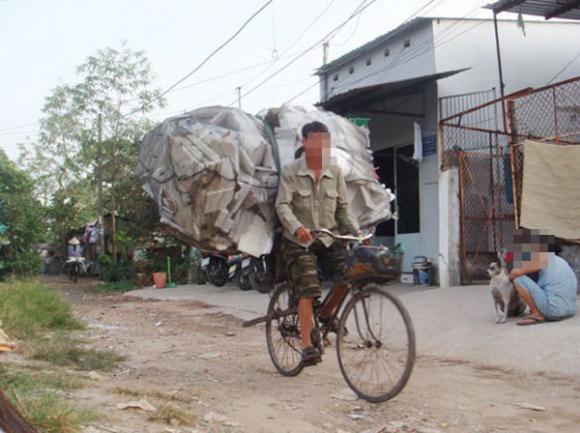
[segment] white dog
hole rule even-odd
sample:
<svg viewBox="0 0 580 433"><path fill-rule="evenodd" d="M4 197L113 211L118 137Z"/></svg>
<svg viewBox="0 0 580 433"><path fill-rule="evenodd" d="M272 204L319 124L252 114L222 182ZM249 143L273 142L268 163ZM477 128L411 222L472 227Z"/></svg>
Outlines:
<svg viewBox="0 0 580 433"><path fill-rule="evenodd" d="M497 316L496 324L505 323L507 317L514 317L522 315L526 309L526 305L519 297L511 281L509 280L507 267L503 256L505 252L501 251L497 253L499 261L491 263L488 269L488 273L491 278L490 285L491 294L494 301L494 305Z"/></svg>

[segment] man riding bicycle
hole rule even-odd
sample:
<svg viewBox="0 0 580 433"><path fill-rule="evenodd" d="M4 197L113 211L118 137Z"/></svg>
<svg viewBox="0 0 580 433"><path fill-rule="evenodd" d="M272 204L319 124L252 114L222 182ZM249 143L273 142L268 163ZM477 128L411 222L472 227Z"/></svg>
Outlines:
<svg viewBox="0 0 580 433"><path fill-rule="evenodd" d="M318 274L318 263L337 281L343 276L346 255L346 251L342 242L333 240L329 235L321 235L315 238L309 229L326 229L344 234L359 233L358 226L349 214L347 190L344 177L338 165L332 163L330 156L330 132L324 124L315 121L304 125L302 129L303 156L287 166L282 172L276 203L276 209L284 230L284 236L280 247L281 257L286 266L290 281L299 296L298 312L302 344L302 360L305 365L314 365L321 361L321 354L312 346L311 336L313 321L313 304L315 299L321 297L321 286ZM330 297L318 313L322 323L332 317L348 289L345 285L334 286Z"/></svg>

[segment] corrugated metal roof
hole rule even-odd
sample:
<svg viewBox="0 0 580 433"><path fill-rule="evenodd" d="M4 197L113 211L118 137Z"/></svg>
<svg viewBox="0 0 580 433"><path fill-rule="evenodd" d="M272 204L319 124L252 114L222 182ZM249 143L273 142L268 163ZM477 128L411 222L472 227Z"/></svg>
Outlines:
<svg viewBox="0 0 580 433"><path fill-rule="evenodd" d="M418 17L408 22L403 24L392 30L349 52L327 64L322 66L317 70L317 74L323 73L347 62L359 56L360 54L379 46L394 36L417 26L418 25L432 20L433 18Z"/></svg>
<svg viewBox="0 0 580 433"><path fill-rule="evenodd" d="M576 20L580 20L580 0L500 0L484 7L490 9L497 13L504 12L520 13L526 15L541 16L546 19L555 18L559 18Z"/></svg>
<svg viewBox="0 0 580 433"><path fill-rule="evenodd" d="M342 104L348 104L348 108L352 109L356 109L369 104L395 95L414 86L419 86L432 81L442 79L470 69L466 68L421 76L408 79L362 87L356 87L344 92L335 95L326 100L319 102L315 105L322 106L327 109L335 110Z"/></svg>

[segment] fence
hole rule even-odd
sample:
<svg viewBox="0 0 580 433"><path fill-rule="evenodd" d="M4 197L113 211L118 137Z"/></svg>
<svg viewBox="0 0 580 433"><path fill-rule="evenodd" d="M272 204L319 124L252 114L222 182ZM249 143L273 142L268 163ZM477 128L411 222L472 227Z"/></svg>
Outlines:
<svg viewBox="0 0 580 433"><path fill-rule="evenodd" d="M510 240L513 229L519 221L523 173L523 157L525 150L525 140L529 138L549 143L568 144L580 144L580 77L534 90L528 89L508 96L504 99L492 99L474 107L470 107L458 112L446 111L441 106L442 119L440 123L440 154L442 171L455 166L459 171L460 243L460 270L462 285L487 278L486 270L490 261L494 260L498 249ZM503 129L502 103L507 112L507 130Z"/></svg>

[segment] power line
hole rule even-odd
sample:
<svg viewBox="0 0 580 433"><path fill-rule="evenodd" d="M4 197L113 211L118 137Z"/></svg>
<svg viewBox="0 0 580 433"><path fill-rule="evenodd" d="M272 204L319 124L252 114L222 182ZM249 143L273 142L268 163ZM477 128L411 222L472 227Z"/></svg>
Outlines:
<svg viewBox="0 0 580 433"><path fill-rule="evenodd" d="M436 0L429 0L420 8L408 17L401 25L403 25L407 23L417 16L421 12L434 2ZM314 83L316 84L310 86L297 94L291 98L284 102L284 104L287 104L305 93L309 90L313 88L318 83ZM447 0L440 0L438 4L434 5L430 10L432 10L440 5ZM393 61L396 62L404 53L400 53L398 57ZM356 84L351 82L349 84Z"/></svg>
<svg viewBox="0 0 580 433"><path fill-rule="evenodd" d="M16 126L10 127L8 127L0 129L0 132L18 129L21 129L29 127L38 124L38 122L32 122L34 123L30 123Z"/></svg>
<svg viewBox="0 0 580 433"><path fill-rule="evenodd" d="M455 31L466 24L465 19L470 15L476 13L480 6L478 5L462 17L458 19L440 32L431 40L424 42L408 52L403 52L392 62L384 68L361 77L356 80L347 82L334 88L335 91L339 90L343 88L352 86L366 79L388 71L396 67L407 63L439 46L443 45L472 30L485 22L483 21L477 22L471 27L460 33L454 35L446 40L442 40L442 37L452 35L451 30L456 27Z"/></svg>
<svg viewBox="0 0 580 433"><path fill-rule="evenodd" d="M580 57L580 51L578 54L563 67L548 81L546 85L549 85L559 76Z"/></svg>
<svg viewBox="0 0 580 433"><path fill-rule="evenodd" d="M318 21L329 9L336 0L330 0L321 12L314 18L294 41L282 52L281 57L276 60L279 60L290 56L285 56L302 38ZM259 73L255 76L241 84L239 87L244 88L251 83L257 80L273 67L277 63L274 60L269 66L265 68Z"/></svg>
<svg viewBox="0 0 580 433"><path fill-rule="evenodd" d="M319 81L316 82L307 88L303 90L289 99L285 101L282 105L286 105L299 97L306 93L314 87L319 85Z"/></svg>
<svg viewBox="0 0 580 433"><path fill-rule="evenodd" d="M198 65L195 68L173 84L155 98L154 98L152 102L158 101L180 84L191 76L205 65L209 60L234 39L244 30L246 26L266 8L275 0L268 0L255 12L247 19L237 31L213 51ZM134 114L142 110L142 108L131 111L123 116L128 116Z"/></svg>
<svg viewBox="0 0 580 433"><path fill-rule="evenodd" d="M328 33L321 39L306 49L301 53L276 71L268 76L258 84L242 95L242 97L245 97L252 93L271 79L293 64L299 59L317 47L326 40L330 39L348 23L367 8L376 2L378 0L372 0L366 4L367 0L363 0L351 15L344 21ZM236 100L227 105L230 106L235 104Z"/></svg>
<svg viewBox="0 0 580 433"><path fill-rule="evenodd" d="M286 54L290 49L294 47L311 28L316 24L317 24L319 19L326 13L336 0L330 0L326 6L324 8L310 23L302 32L285 50L282 55Z"/></svg>

